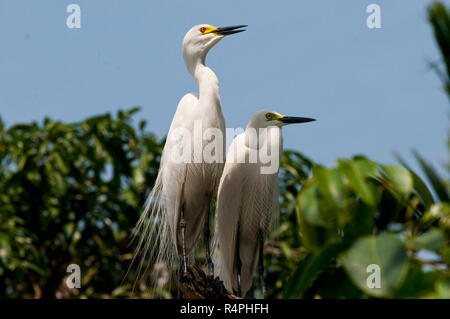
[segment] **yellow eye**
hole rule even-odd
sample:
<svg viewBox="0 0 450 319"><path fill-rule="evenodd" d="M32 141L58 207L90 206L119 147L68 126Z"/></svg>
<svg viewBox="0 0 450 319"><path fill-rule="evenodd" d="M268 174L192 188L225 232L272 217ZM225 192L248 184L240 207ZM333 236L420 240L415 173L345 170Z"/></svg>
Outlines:
<svg viewBox="0 0 450 319"><path fill-rule="evenodd" d="M273 116L273 114L271 113L266 113L265 117L266 117L267 120L272 120Z"/></svg>
<svg viewBox="0 0 450 319"><path fill-rule="evenodd" d="M198 30L202 33L206 32L207 28L206 30L206 27L202 27Z"/></svg>

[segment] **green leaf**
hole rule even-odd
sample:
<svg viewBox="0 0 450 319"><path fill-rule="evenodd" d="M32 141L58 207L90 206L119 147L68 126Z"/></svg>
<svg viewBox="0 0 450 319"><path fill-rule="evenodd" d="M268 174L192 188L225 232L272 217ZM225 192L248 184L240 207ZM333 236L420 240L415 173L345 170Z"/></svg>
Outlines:
<svg viewBox="0 0 450 319"><path fill-rule="evenodd" d="M352 161L356 166L363 177L375 177L377 174L378 167L377 163L374 162L363 156L359 155L353 157Z"/></svg>
<svg viewBox="0 0 450 319"><path fill-rule="evenodd" d="M377 192L373 185L368 182L364 177L371 172L371 166L368 161L359 160L358 162L345 160L339 160L339 168L345 175L349 182L351 187L362 199L366 203L371 206L376 206L379 199Z"/></svg>
<svg viewBox="0 0 450 319"><path fill-rule="evenodd" d="M439 199L443 202L449 202L450 198L447 187L445 182L439 175L432 165L425 160L418 152L413 152L414 155L422 169L427 177Z"/></svg>
<svg viewBox="0 0 450 319"><path fill-rule="evenodd" d="M433 229L417 237L407 240L407 244L414 248L414 249L419 250L424 249L434 251L439 251L445 244L446 239L444 233L439 229Z"/></svg>
<svg viewBox="0 0 450 319"><path fill-rule="evenodd" d="M445 68L435 67L435 69L440 77L443 83L447 93L450 98L450 14L445 5L440 2L436 1L429 6L428 11L428 17L429 21L433 28L434 32L434 36L440 50L442 58L445 64Z"/></svg>
<svg viewBox="0 0 450 319"><path fill-rule="evenodd" d="M353 238L371 234L373 233L376 209L366 204L362 201L356 201L355 205L350 205L345 212L349 214L351 217L344 225L344 233L347 238Z"/></svg>
<svg viewBox="0 0 450 319"><path fill-rule="evenodd" d="M420 222L427 227L438 221L440 228L444 230L448 234L450 234L450 203L438 203L440 204L435 204L430 207L425 213L422 218Z"/></svg>
<svg viewBox="0 0 450 319"><path fill-rule="evenodd" d="M414 190L420 198L424 204L426 209L428 209L434 202L433 196L423 180L409 167L404 159L398 154L394 154L394 155L401 165L408 169L413 178L414 188Z"/></svg>
<svg viewBox="0 0 450 319"><path fill-rule="evenodd" d="M413 189L414 183L413 177L408 170L400 166L388 165L382 165L383 176L387 179L394 192L399 194L405 198L409 196Z"/></svg>
<svg viewBox="0 0 450 319"><path fill-rule="evenodd" d="M414 172L411 169L410 172L412 174L414 182L414 188L417 193L417 194L421 199L423 202L425 206L425 208L428 208L435 203L434 199L430 191L423 180Z"/></svg>
<svg viewBox="0 0 450 319"><path fill-rule="evenodd" d="M323 167L319 166L313 166L313 175L316 179L320 192L331 205L334 206L340 207L344 204L345 198L345 189L341 174L338 169L327 169Z"/></svg>
<svg viewBox="0 0 450 319"><path fill-rule="evenodd" d="M283 292L283 298L296 298L302 296L312 284L315 280L337 256L345 247L343 242L339 241L327 245L320 250L313 253L311 252L307 254L299 264L294 272L290 277Z"/></svg>
<svg viewBox="0 0 450 319"><path fill-rule="evenodd" d="M297 201L297 205L299 212L307 222L311 224L326 227L330 226L328 221L327 223L326 213L322 206L320 202L318 186L314 185L310 185L301 191Z"/></svg>
<svg viewBox="0 0 450 319"><path fill-rule="evenodd" d="M407 273L408 267L408 259L405 247L397 235L385 233L375 237L365 237L360 239L347 251L340 256L339 260L343 265L348 275L357 286L363 291L371 296L382 297L392 296L397 288L401 285ZM369 265L378 265L380 272L380 287L369 288L369 284L375 273L368 268Z"/></svg>
<svg viewBox="0 0 450 319"><path fill-rule="evenodd" d="M400 288L396 292L394 298L418 298L425 297L426 295L434 292L436 283L444 277L444 275L438 271L423 271L423 267L421 263L412 260L409 264L409 268L407 276Z"/></svg>

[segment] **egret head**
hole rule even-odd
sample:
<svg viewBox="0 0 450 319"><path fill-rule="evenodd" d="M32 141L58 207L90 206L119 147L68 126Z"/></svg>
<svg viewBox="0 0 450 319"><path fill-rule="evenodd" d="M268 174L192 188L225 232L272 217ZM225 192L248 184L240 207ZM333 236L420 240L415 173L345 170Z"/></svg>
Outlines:
<svg viewBox="0 0 450 319"><path fill-rule="evenodd" d="M243 25L224 27L216 27L206 24L202 24L192 27L186 34L182 43L183 56L187 67L190 73L193 73L195 66L198 62L204 62L206 55L211 48L226 36L246 31L242 28L247 26Z"/></svg>
<svg viewBox="0 0 450 319"><path fill-rule="evenodd" d="M315 121L315 119L303 117L297 117L285 116L275 111L267 110L263 110L256 113L251 119L247 127L260 128L264 128L272 126L276 126L281 127L289 124L302 123L308 122Z"/></svg>

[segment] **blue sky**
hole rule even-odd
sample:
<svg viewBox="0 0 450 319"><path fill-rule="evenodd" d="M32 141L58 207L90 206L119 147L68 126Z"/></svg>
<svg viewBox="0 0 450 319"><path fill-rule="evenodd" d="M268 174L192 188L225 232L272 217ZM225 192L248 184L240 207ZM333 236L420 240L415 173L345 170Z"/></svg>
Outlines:
<svg viewBox="0 0 450 319"><path fill-rule="evenodd" d="M348 157L354 154L363 154L382 162L395 162L391 152L395 151L410 159L410 149L415 148L438 166L445 161L447 153L445 145L448 126L448 102L437 75L428 69L428 63L440 58L426 18L426 7L431 1L418 0L340 1L329 0L301 1L154 1L80 0L76 1L48 0L43 1L0 0L0 115L8 125L18 122L41 121L45 116L64 121L77 121L89 116L139 105L143 108L136 118L148 120L148 128L162 138L166 133L179 100L185 93L198 90L185 68L181 53L181 42L186 31L195 24L206 23L218 26L240 24L249 24L248 31L225 39L209 52L207 63L220 78L222 105L227 127L244 127L255 112L261 109L274 109L285 115L315 117L318 122L284 128L285 147L299 150L319 163L331 165L337 157ZM71 2L81 6L82 28L77 30L66 28L66 8ZM366 25L366 7L370 2L381 5L381 29L369 29Z"/></svg>

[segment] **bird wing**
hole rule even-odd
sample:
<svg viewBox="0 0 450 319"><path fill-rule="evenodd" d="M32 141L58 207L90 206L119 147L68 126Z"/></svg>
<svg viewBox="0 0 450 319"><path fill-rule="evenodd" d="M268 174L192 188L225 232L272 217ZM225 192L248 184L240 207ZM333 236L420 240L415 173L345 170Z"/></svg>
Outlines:
<svg viewBox="0 0 450 319"><path fill-rule="evenodd" d="M138 237L136 252L135 256L140 255L141 259L139 264L138 273L142 273L142 267L146 259L153 259L157 263L164 261L169 265L173 265L178 258L177 231L176 225L178 225L180 208L182 204L183 189L187 172L187 167L186 163L173 163L170 159L170 153L176 140L172 138L176 128L184 128L189 129L186 119L189 115L190 111L198 102L198 95L192 93L188 93L182 98L179 103L170 127L167 138L161 157L160 166L157 178L151 192L148 197L142 214L135 228L134 237Z"/></svg>
<svg viewBox="0 0 450 319"><path fill-rule="evenodd" d="M260 174L260 165L253 164L253 167L246 176L243 193L246 194L245 199L242 203L241 215L239 221L239 256L241 264L241 288L243 297L251 286L253 275L254 274L259 260L260 236L261 230L265 236L268 232L271 220L278 215L278 181L277 174Z"/></svg>
<svg viewBox="0 0 450 319"><path fill-rule="evenodd" d="M161 209L169 224L173 240L172 243L166 243L162 246L167 250L171 247L176 247L178 255L181 248L178 244L178 228L181 208L183 201L183 194L185 183L187 176L187 163L175 163L169 159L173 154L175 144L180 142L178 138L174 135L177 129L186 129L191 132L193 128L192 117L192 112L198 102L198 95L194 93L187 93L180 101L174 116L168 133L161 160L159 173L161 188L160 193L162 202ZM166 223L163 219L161 222Z"/></svg>
<svg viewBox="0 0 450 319"><path fill-rule="evenodd" d="M197 93L189 93L185 95L180 101L178 105L171 124L169 131L168 136L174 131L174 129L183 127L188 129L189 123L185 120L190 118L194 107L199 103L199 97Z"/></svg>
<svg viewBox="0 0 450 319"><path fill-rule="evenodd" d="M230 146L222 176L219 185L217 198L216 219L216 227L214 244L216 257L218 261L218 268L219 276L227 289L231 291L233 286L236 261L236 246L240 215L242 200L242 186L243 176L239 174L240 168L238 163L231 163L230 159L237 156L246 158L245 150L237 149L238 139L242 138L242 134L235 138ZM243 154L236 154L238 152Z"/></svg>
<svg viewBox="0 0 450 319"><path fill-rule="evenodd" d="M182 128L190 135L188 140L183 140L183 147L191 146L187 153L189 157L188 163L174 164L172 163L165 168L169 171L165 175L170 177L165 180L164 185L173 185L175 180L180 185L182 185L182 189L178 188L167 204L175 204L174 214L170 214L171 228L178 254L181 254L182 248L181 228L179 226L181 206L183 204L183 212L186 223L185 234L185 245L186 253L189 254L194 248L204 228L206 216L209 212L212 198L216 193L223 166L223 157L220 163L204 163L202 159L196 159L196 149L199 145L203 145L203 152L206 143L202 142L204 130L198 135L197 131L199 127L195 127L195 121L201 120L202 130L212 127L218 128L224 131L224 122L222 116L218 117L213 111L206 113L200 113L198 106L199 100L198 95L190 93L186 95L180 102L169 132L167 144L166 148L171 147L174 140L171 135L175 129Z"/></svg>

